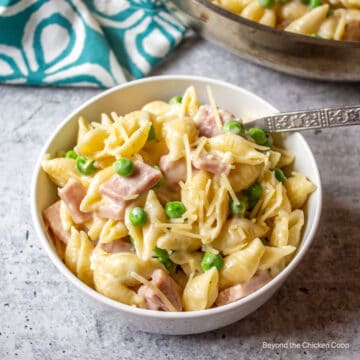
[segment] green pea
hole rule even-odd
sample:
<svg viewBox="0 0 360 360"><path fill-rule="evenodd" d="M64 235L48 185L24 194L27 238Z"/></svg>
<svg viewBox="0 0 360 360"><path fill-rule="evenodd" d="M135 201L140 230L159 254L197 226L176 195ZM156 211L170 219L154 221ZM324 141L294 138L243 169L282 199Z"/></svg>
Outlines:
<svg viewBox="0 0 360 360"><path fill-rule="evenodd" d="M170 201L172 202L168 202L165 206L165 212L168 217L168 218L172 219L173 218L179 218L186 212L186 208L182 202L180 201Z"/></svg>
<svg viewBox="0 0 360 360"><path fill-rule="evenodd" d="M269 147L271 147L273 143L273 138L271 136L267 135L266 140L263 145Z"/></svg>
<svg viewBox="0 0 360 360"><path fill-rule="evenodd" d="M181 103L182 101L182 97L180 96L176 96L172 97L169 101L169 104L174 104Z"/></svg>
<svg viewBox="0 0 360 360"><path fill-rule="evenodd" d="M88 160L86 157L82 156L78 156L76 160L76 166L80 173L84 174L85 175L89 175L93 173L96 169L93 161Z"/></svg>
<svg viewBox="0 0 360 360"><path fill-rule="evenodd" d="M169 253L165 250L157 247L154 250L155 257L157 257L161 264L162 263L168 271L171 271L176 266L169 257Z"/></svg>
<svg viewBox="0 0 360 360"><path fill-rule="evenodd" d="M286 177L283 172L280 168L274 168L274 171L276 179L281 182L284 183L286 179Z"/></svg>
<svg viewBox="0 0 360 360"><path fill-rule="evenodd" d="M129 219L132 225L135 226L141 226L145 224L147 220L147 215L144 209L140 207L135 207L130 211L129 215Z"/></svg>
<svg viewBox="0 0 360 360"><path fill-rule="evenodd" d="M312 33L311 36L315 38L321 38L321 36L317 33Z"/></svg>
<svg viewBox="0 0 360 360"><path fill-rule="evenodd" d="M309 6L310 8L314 8L318 7L322 5L322 1L320 0L309 0Z"/></svg>
<svg viewBox="0 0 360 360"><path fill-rule="evenodd" d="M124 158L118 158L113 164L114 169L117 174L124 177L128 177L132 175L134 171L134 165L132 161L128 159Z"/></svg>
<svg viewBox="0 0 360 360"><path fill-rule="evenodd" d="M257 182L255 182L246 190L245 191L246 195L250 198L258 198L261 196L263 189L261 184Z"/></svg>
<svg viewBox="0 0 360 360"><path fill-rule="evenodd" d="M275 0L258 0L258 4L259 3L261 7L266 8L271 8L274 4Z"/></svg>
<svg viewBox="0 0 360 360"><path fill-rule="evenodd" d="M148 135L147 142L148 140L148 142L156 139L156 135L154 126L152 125L151 125Z"/></svg>
<svg viewBox="0 0 360 360"><path fill-rule="evenodd" d="M264 145L266 143L267 139L267 137L265 131L260 128L256 127L255 127L248 129L248 135L255 140L256 143L260 145Z"/></svg>
<svg viewBox="0 0 360 360"><path fill-rule="evenodd" d="M232 133L238 135L243 135L244 133L244 126L240 122L233 120L225 123L223 127L223 132L226 133Z"/></svg>
<svg viewBox="0 0 360 360"><path fill-rule="evenodd" d="M205 252L200 265L204 272L205 271L209 270L213 267L216 267L218 271L220 271L224 263L224 261L221 255L219 254L215 254L211 252Z"/></svg>
<svg viewBox="0 0 360 360"><path fill-rule="evenodd" d="M244 215L245 209L245 202L241 200L240 199L238 203L236 203L232 200L231 199L230 206L230 211L231 215L236 216L242 217Z"/></svg>
<svg viewBox="0 0 360 360"><path fill-rule="evenodd" d="M263 191L263 189L260 183L256 182L255 183L251 185L248 189L244 191L248 199L249 208L251 209L255 206L259 199Z"/></svg>
<svg viewBox="0 0 360 360"><path fill-rule="evenodd" d="M65 157L65 158L69 158L74 159L76 160L78 156L76 152L74 150L70 150L66 152Z"/></svg>

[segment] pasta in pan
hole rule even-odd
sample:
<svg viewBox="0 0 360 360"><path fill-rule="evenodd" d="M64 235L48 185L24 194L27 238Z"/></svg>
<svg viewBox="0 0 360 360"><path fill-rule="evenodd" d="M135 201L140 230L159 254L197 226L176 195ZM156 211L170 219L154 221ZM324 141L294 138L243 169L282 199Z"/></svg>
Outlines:
<svg viewBox="0 0 360 360"><path fill-rule="evenodd" d="M109 115L102 114L99 122L90 123L80 116L77 144L62 157L46 157L42 163L43 169L58 188L59 200L43 211L43 217L58 253L70 271L86 284L111 299L130 305L153 310L170 311L184 311L203 310L235 301L255 291L284 269L291 260L300 244L305 219L303 210L307 200L316 187L301 173L292 171L293 154L282 147L281 139L266 133L260 128L245 129L240 119L215 105L215 101L210 93L210 104L200 104L194 87L189 87L183 97L177 96L166 102L156 100L145 105L142 109L123 116L113 113Z"/></svg>
<svg viewBox="0 0 360 360"><path fill-rule="evenodd" d="M208 0L211 2L245 18L259 23L265 25L282 29L292 32L332 40L339 40L360 41L360 0Z"/></svg>

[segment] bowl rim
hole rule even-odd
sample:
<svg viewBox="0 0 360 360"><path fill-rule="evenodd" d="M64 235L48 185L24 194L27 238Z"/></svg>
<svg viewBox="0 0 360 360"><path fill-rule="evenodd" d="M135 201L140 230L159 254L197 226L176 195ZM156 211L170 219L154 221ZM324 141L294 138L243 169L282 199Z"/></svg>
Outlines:
<svg viewBox="0 0 360 360"><path fill-rule="evenodd" d="M94 102L115 92L149 82L162 81L188 81L190 86L192 81L196 81L215 85L224 86L243 93L250 96L255 100L264 104L270 108L275 112L279 111L266 101L249 91L243 88L224 81L201 76L183 75L160 75L137 80L122 84L102 92L92 97L74 110L57 126L41 149L38 159L34 168L31 183L31 190L30 197L32 221L41 244L46 253L58 270L73 284L85 294L94 300L106 305L114 309L129 313L135 316L143 316L147 318L168 319L187 319L214 315L233 310L244 305L265 294L270 289L279 287L282 283L300 262L309 248L316 233L319 224L322 207L322 187L320 175L316 161L310 146L302 135L297 133L310 157L311 161L315 165L314 169L316 177L315 181L317 186L318 203L315 209L314 222L307 237L302 239L302 247L297 251L295 256L292 260L281 272L262 287L251 294L243 298L229 304L204 310L175 312L166 312L144 309L124 304L109 298L89 287L74 275L61 260L51 246L42 228L42 222L41 215L36 203L37 183L41 170L41 162L49 147L62 129L73 117Z"/></svg>

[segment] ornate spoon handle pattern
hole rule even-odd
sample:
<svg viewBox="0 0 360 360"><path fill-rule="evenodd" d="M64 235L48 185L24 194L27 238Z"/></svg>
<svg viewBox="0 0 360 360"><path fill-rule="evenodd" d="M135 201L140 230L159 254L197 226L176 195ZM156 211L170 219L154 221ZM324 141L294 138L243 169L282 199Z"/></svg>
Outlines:
<svg viewBox="0 0 360 360"><path fill-rule="evenodd" d="M360 125L360 105L355 106L351 106L335 108L328 108L317 110L309 110L276 114L257 119L249 122L245 124L247 127L256 125L269 132L277 132L296 131L344 126L353 125Z"/></svg>

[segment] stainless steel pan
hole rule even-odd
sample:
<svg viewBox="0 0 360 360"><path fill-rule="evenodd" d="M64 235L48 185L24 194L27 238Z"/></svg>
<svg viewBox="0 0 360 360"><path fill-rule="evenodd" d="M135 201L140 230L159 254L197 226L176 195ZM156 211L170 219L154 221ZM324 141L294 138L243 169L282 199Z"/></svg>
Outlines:
<svg viewBox="0 0 360 360"><path fill-rule="evenodd" d="M206 0L172 0L178 15L204 37L217 43L236 53L241 57L263 66L286 73L306 78L319 79L335 81L360 81L360 42L325 40L292 33L262 25L244 18L220 8Z"/></svg>

